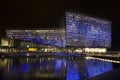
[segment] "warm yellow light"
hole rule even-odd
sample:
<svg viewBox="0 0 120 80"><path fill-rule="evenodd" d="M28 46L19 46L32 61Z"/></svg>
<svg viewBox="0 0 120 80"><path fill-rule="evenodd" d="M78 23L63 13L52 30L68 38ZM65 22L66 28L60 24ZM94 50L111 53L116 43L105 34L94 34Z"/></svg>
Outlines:
<svg viewBox="0 0 120 80"><path fill-rule="evenodd" d="M35 48L28 48L28 51L37 51L39 49Z"/></svg>

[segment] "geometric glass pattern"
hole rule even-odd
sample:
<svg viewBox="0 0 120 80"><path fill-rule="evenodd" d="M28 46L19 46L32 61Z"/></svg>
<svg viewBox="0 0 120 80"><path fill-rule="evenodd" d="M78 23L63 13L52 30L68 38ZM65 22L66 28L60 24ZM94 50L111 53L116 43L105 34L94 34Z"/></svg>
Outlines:
<svg viewBox="0 0 120 80"><path fill-rule="evenodd" d="M70 46L83 47L104 47L108 48L111 47L111 22L109 21L104 20L100 19L87 16L77 13L70 12L66 12L65 15L65 17L66 21L65 19L66 33L66 45Z"/></svg>

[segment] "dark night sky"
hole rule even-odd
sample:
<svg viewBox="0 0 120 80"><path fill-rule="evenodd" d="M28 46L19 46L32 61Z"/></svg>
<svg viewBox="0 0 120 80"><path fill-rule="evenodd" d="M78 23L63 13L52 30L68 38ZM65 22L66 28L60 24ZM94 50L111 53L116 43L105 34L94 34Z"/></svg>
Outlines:
<svg viewBox="0 0 120 80"><path fill-rule="evenodd" d="M93 0L95 1L89 0L1 0L0 3L0 34L2 34L6 28L14 28L13 24L14 25L26 25L21 27L26 28L28 28L28 26L37 26L33 28L45 27L44 26L54 27L58 27L59 22L63 14L66 9L69 10L77 11L83 13L90 14L88 15L93 15L98 17L107 19L112 21L112 47L120 49L120 35L119 37L120 31L120 21L119 23L120 15L120 4L119 0ZM14 27L19 27L17 26L16 26Z"/></svg>

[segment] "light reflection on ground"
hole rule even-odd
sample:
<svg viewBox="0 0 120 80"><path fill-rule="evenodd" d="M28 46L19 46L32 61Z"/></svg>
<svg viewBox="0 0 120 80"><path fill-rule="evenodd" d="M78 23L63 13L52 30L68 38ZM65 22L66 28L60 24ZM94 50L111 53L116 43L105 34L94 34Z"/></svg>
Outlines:
<svg viewBox="0 0 120 80"><path fill-rule="evenodd" d="M81 57L77 57L59 58L51 57L47 58L43 57L45 58L1 58L0 61L0 71L2 74L1 78L4 80L29 80L33 78L36 79L46 80L50 79L59 80L84 80L90 77L92 77L103 73L108 71L113 70L113 63L99 60L90 58Z"/></svg>

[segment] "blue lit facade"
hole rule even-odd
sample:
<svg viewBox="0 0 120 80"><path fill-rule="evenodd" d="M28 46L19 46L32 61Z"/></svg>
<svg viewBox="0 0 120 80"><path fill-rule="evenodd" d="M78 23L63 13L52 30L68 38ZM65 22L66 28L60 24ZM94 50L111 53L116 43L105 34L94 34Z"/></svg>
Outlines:
<svg viewBox="0 0 120 80"><path fill-rule="evenodd" d="M37 43L46 44L52 46L64 47L69 46L83 48L110 48L111 46L111 22L109 21L104 20L97 18L92 17L77 13L71 12L65 12L65 16L63 21L62 21L63 23L61 27L65 27L64 29L60 29L56 30L55 29L47 30L39 30L41 29L35 30L6 30L7 37L10 38L19 39L32 42L39 44Z"/></svg>
<svg viewBox="0 0 120 80"><path fill-rule="evenodd" d="M67 12L65 13L65 17L66 21L65 19L66 33L66 45L69 46L84 47L103 47L110 48L111 46L111 22L104 20L103 20L96 18L91 17L79 14L80 13Z"/></svg>
<svg viewBox="0 0 120 80"><path fill-rule="evenodd" d="M65 31L63 30L6 30L7 36L9 38L19 39L22 40L35 43L38 44L43 44L48 45L61 47L65 47Z"/></svg>

